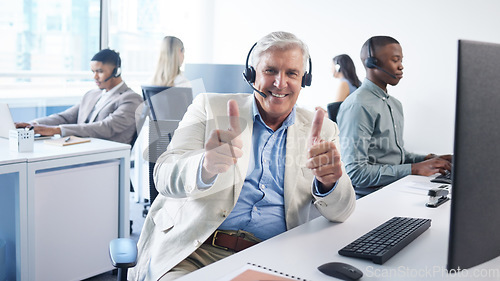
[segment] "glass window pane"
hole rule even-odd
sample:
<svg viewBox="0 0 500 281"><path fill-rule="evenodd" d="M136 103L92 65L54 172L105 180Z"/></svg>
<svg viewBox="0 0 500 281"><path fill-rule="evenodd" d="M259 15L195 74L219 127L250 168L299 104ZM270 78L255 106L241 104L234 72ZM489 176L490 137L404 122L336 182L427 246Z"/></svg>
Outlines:
<svg viewBox="0 0 500 281"><path fill-rule="evenodd" d="M140 84L147 84L151 81L155 70L161 43L163 38L168 35L178 37L183 41L185 49L185 64L193 63L210 62L212 56L211 29L212 20L206 18L214 16L209 11L213 10L214 0L187 0L183 1L173 0L110 0L109 31L109 46L120 53L122 60L123 77L127 84L140 94Z"/></svg>
<svg viewBox="0 0 500 281"><path fill-rule="evenodd" d="M35 115L44 115L45 111L42 107L48 105L74 104L87 91L95 86L92 80L89 64L91 57L99 50L100 0L30 0L14 1L0 0L0 29L4 38L0 48L0 63L2 67L0 74L0 82L3 86L0 101L8 102L11 107L36 106ZM22 116L24 121L37 116Z"/></svg>

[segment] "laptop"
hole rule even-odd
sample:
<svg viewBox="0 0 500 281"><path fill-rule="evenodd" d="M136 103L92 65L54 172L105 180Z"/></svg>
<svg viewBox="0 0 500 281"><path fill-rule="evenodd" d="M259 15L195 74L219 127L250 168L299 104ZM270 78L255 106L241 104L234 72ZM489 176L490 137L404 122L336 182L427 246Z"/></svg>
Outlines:
<svg viewBox="0 0 500 281"><path fill-rule="evenodd" d="M10 110L7 103L0 103L0 137L3 138L9 139L9 131L13 129L16 129ZM38 140L52 138L52 136L42 136L38 134L35 134L35 140Z"/></svg>
<svg viewBox="0 0 500 281"><path fill-rule="evenodd" d="M0 103L0 137L9 139L9 131L12 129L16 129L10 110L7 103Z"/></svg>

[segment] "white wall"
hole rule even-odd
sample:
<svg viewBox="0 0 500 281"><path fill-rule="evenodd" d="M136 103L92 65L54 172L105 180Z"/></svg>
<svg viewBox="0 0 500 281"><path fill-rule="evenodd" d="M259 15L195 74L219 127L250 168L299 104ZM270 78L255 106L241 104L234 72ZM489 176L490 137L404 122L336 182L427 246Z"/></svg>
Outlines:
<svg viewBox="0 0 500 281"><path fill-rule="evenodd" d="M253 43L269 32L279 30L290 31L304 40L309 46L313 63L313 85L301 92L300 104L309 108L328 103L333 92L334 81L331 75L331 60L334 55L348 53L355 62L360 80L364 78L365 72L358 55L361 45L372 35L391 35L402 44L404 56L404 79L395 87L389 87L389 93L401 100L405 111L405 139L407 150L423 153L451 153L453 148L454 118L456 83L457 39L465 39L500 43L500 15L500 0L420 0L416 1L386 0L312 0L308 1L296 0L206 0L201 2L215 15L206 18L209 22L202 23L201 28L208 28L202 34L213 34L213 42L202 42L195 39L187 39L197 46L187 46L194 57L197 48L202 48L204 61L197 62L244 64L247 53ZM212 56L207 56L207 50L212 51ZM188 52L186 62L190 61Z"/></svg>

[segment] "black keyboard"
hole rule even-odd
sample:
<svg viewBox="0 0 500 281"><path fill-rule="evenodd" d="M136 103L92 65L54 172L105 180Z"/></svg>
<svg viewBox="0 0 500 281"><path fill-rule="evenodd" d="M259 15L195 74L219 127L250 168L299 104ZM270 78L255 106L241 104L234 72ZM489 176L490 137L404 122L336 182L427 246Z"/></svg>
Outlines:
<svg viewBox="0 0 500 281"><path fill-rule="evenodd" d="M430 227L431 223L431 219L414 218L404 217L394 217L359 238L338 251L340 255L351 257L369 259L377 264L383 264Z"/></svg>
<svg viewBox="0 0 500 281"><path fill-rule="evenodd" d="M451 184L452 182L452 175L450 171L446 171L445 174L441 174L436 177L435 178L430 181L432 182L438 183Z"/></svg>

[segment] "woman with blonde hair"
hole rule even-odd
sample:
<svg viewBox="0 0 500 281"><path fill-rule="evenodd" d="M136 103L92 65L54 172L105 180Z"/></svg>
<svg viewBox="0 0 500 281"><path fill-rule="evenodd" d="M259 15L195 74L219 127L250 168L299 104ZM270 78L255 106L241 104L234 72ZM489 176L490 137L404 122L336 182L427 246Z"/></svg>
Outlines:
<svg viewBox="0 0 500 281"><path fill-rule="evenodd" d="M155 74L153 78L152 84L158 86L170 86L168 87L179 86L190 87L189 80L185 77L183 75L180 68L184 60L184 47L183 43L179 38L172 36L165 36L161 45L161 49Z"/></svg>

